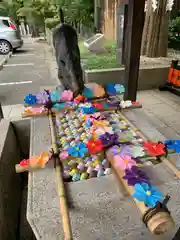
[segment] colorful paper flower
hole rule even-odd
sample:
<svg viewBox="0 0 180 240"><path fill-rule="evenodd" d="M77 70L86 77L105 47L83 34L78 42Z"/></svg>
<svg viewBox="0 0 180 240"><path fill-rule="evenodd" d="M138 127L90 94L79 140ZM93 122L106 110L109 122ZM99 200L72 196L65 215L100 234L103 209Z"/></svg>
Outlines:
<svg viewBox="0 0 180 240"><path fill-rule="evenodd" d="M63 103L57 103L53 105L52 109L56 110L61 109L65 107L65 104Z"/></svg>
<svg viewBox="0 0 180 240"><path fill-rule="evenodd" d="M79 142L76 146L72 147L71 146L68 150L68 154L75 157L81 157L81 158L85 156L85 155L88 151L88 149L86 145L87 144L82 143L84 142Z"/></svg>
<svg viewBox="0 0 180 240"><path fill-rule="evenodd" d="M106 133L100 136L100 138L104 147L107 147L112 146L119 143L119 138L117 134L111 134L107 132Z"/></svg>
<svg viewBox="0 0 180 240"><path fill-rule="evenodd" d="M27 95L24 99L24 103L27 104L32 104L32 105L37 103L37 100L35 95L31 94Z"/></svg>
<svg viewBox="0 0 180 240"><path fill-rule="evenodd" d="M96 140L94 140L90 139L87 143L87 145L88 149L91 154L95 154L99 152L103 149L103 145L101 140L100 139Z"/></svg>
<svg viewBox="0 0 180 240"><path fill-rule="evenodd" d="M72 177L72 181L79 181L81 176L80 173L75 173Z"/></svg>
<svg viewBox="0 0 180 240"><path fill-rule="evenodd" d="M143 184L135 184L134 187L135 192L132 196L132 197L141 202L144 202L144 204L151 208L154 208L158 202L162 202L164 198L161 192L157 190L154 186L151 186L146 183L141 183Z"/></svg>
<svg viewBox="0 0 180 240"><path fill-rule="evenodd" d="M116 93L115 84L110 83L106 85L105 88L106 92L110 95L116 95Z"/></svg>
<svg viewBox="0 0 180 240"><path fill-rule="evenodd" d="M146 148L148 152L149 155L154 156L161 156L165 154L165 145L162 143L155 143L148 141L144 143L144 148Z"/></svg>
<svg viewBox="0 0 180 240"><path fill-rule="evenodd" d="M103 120L99 121L95 120L93 122L92 130L95 130L99 128L99 127L104 128L109 127L109 122L107 120Z"/></svg>
<svg viewBox="0 0 180 240"><path fill-rule="evenodd" d="M127 145L120 145L120 148L119 146L115 146L110 149L109 151L110 155L114 156L118 156L116 155L120 156L127 155L132 156L132 148Z"/></svg>
<svg viewBox="0 0 180 240"><path fill-rule="evenodd" d="M31 108L33 107L27 107L24 109L24 113L28 113L39 114L43 113L45 110L45 108L43 107Z"/></svg>
<svg viewBox="0 0 180 240"><path fill-rule="evenodd" d="M98 111L97 110L95 107L92 106L90 107L79 108L79 110L83 112L85 114L93 114Z"/></svg>
<svg viewBox="0 0 180 240"><path fill-rule="evenodd" d="M44 168L49 159L49 153L47 152L42 152L39 156L35 156L29 159L29 165L32 167L37 167Z"/></svg>
<svg viewBox="0 0 180 240"><path fill-rule="evenodd" d="M91 120L89 119L87 120L86 120L85 124L85 128L90 128L92 124Z"/></svg>
<svg viewBox="0 0 180 240"><path fill-rule="evenodd" d="M59 102L61 99L61 94L59 90L54 90L50 93L51 101L54 102Z"/></svg>
<svg viewBox="0 0 180 240"><path fill-rule="evenodd" d="M92 106L98 109L99 110L103 109L103 104L97 103L92 103Z"/></svg>
<svg viewBox="0 0 180 240"><path fill-rule="evenodd" d="M139 157L143 157L145 155L144 148L140 146L133 146L132 149L132 157L136 158Z"/></svg>
<svg viewBox="0 0 180 240"><path fill-rule="evenodd" d="M129 108L132 104L132 102L128 100L124 101L123 99L120 104L120 107L123 108Z"/></svg>
<svg viewBox="0 0 180 240"><path fill-rule="evenodd" d="M93 89L93 93L95 97L100 98L98 97L103 97L105 94L104 88L101 86L97 84Z"/></svg>
<svg viewBox="0 0 180 240"><path fill-rule="evenodd" d="M83 96L81 95L78 95L74 100L75 103L78 104L81 102L83 102L87 99Z"/></svg>
<svg viewBox="0 0 180 240"><path fill-rule="evenodd" d="M164 141L164 144L167 146L168 150L173 150L177 153L179 154L180 152L180 140L168 140Z"/></svg>
<svg viewBox="0 0 180 240"><path fill-rule="evenodd" d="M127 169L125 170L125 174L123 178L125 180L127 180L129 186L134 186L136 184L147 183L147 184L149 183L149 179L143 171L135 166L132 166L131 169Z"/></svg>
<svg viewBox="0 0 180 240"><path fill-rule="evenodd" d="M94 97L94 95L91 89L86 87L85 86L83 93L82 93L85 98L90 99Z"/></svg>
<svg viewBox="0 0 180 240"><path fill-rule="evenodd" d="M42 91L44 92L39 92L41 93L37 94L36 98L37 96L37 103L42 104L44 104L49 101L49 95L46 91Z"/></svg>
<svg viewBox="0 0 180 240"><path fill-rule="evenodd" d="M68 158L69 156L68 151L62 151L59 155L60 159L64 160Z"/></svg>
<svg viewBox="0 0 180 240"><path fill-rule="evenodd" d="M22 160L20 163L19 162L20 166L25 167L23 166L28 166L29 164L29 159L26 159Z"/></svg>
<svg viewBox="0 0 180 240"><path fill-rule="evenodd" d="M131 169L132 166L136 165L136 161L131 158L131 156L127 155L123 155L121 156L118 155L114 156L115 165L116 167L121 169L123 170L127 169Z"/></svg>
<svg viewBox="0 0 180 240"><path fill-rule="evenodd" d="M61 95L61 100L64 101L71 101L73 98L73 92L69 90L64 90Z"/></svg>
<svg viewBox="0 0 180 240"><path fill-rule="evenodd" d="M115 84L114 89L115 87L116 93L117 93L121 94L125 92L125 89L123 85L119 84Z"/></svg>

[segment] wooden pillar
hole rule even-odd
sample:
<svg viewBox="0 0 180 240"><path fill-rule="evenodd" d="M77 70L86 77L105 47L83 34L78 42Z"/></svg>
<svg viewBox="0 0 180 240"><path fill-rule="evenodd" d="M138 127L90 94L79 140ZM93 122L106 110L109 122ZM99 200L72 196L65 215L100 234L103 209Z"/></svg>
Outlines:
<svg viewBox="0 0 180 240"><path fill-rule="evenodd" d="M128 0L121 0L120 3L119 7L117 8L116 15L116 29L117 43L117 47L116 56L118 63L123 64L124 64L125 60L124 57L125 41L125 37L127 22L127 18Z"/></svg>
<svg viewBox="0 0 180 240"><path fill-rule="evenodd" d="M140 51L141 47L141 43L143 28L145 15L144 10L145 4L145 0L129 0L128 9L128 17L127 30L125 46L125 55L124 53L125 61L125 88L126 86L125 99L128 100L135 101L136 99L137 90L139 73Z"/></svg>

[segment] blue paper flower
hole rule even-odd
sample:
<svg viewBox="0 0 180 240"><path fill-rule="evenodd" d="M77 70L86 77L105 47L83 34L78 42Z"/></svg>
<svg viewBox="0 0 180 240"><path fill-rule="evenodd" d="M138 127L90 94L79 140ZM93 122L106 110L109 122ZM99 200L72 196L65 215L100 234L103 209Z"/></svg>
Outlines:
<svg viewBox="0 0 180 240"><path fill-rule="evenodd" d="M91 89L86 87L85 86L83 93L82 94L85 98L90 99L94 97L94 95Z"/></svg>
<svg viewBox="0 0 180 240"><path fill-rule="evenodd" d="M61 94L59 90L55 90L50 93L51 101L54 102L59 102L61 98Z"/></svg>
<svg viewBox="0 0 180 240"><path fill-rule="evenodd" d="M57 104L59 103L55 104L54 104L53 108L51 108L57 110L65 107L65 103Z"/></svg>
<svg viewBox="0 0 180 240"><path fill-rule="evenodd" d="M105 88L106 92L110 95L116 95L116 93L115 84L110 83L106 85Z"/></svg>
<svg viewBox="0 0 180 240"><path fill-rule="evenodd" d="M35 95L30 94L28 95L24 98L24 103L27 104L32 104L32 105L37 103L37 100Z"/></svg>
<svg viewBox="0 0 180 240"><path fill-rule="evenodd" d="M81 112L85 114L93 114L98 111L97 110L95 107L91 106L92 107L80 107L76 110L79 112Z"/></svg>
<svg viewBox="0 0 180 240"><path fill-rule="evenodd" d="M125 89L123 85L119 84L115 84L114 89L115 87L116 93L117 93L121 94L125 92Z"/></svg>
<svg viewBox="0 0 180 240"><path fill-rule="evenodd" d="M144 202L144 204L151 208L154 208L156 206L157 202L161 202L165 199L164 198L160 191L159 191L153 186L149 185L145 183L141 183L143 184L135 184L134 187L135 192L132 196L132 197L141 202Z"/></svg>
<svg viewBox="0 0 180 240"><path fill-rule="evenodd" d="M76 146L72 147L71 146L68 150L69 155L76 157L78 157L83 158L88 151L88 149L86 145L87 144L82 143L84 142L79 142Z"/></svg>
<svg viewBox="0 0 180 240"><path fill-rule="evenodd" d="M90 120L88 119L85 123L85 128L90 128L92 124Z"/></svg>
<svg viewBox="0 0 180 240"><path fill-rule="evenodd" d="M72 177L72 181L79 181L81 176L80 173L75 173Z"/></svg>
<svg viewBox="0 0 180 240"><path fill-rule="evenodd" d="M177 153L179 154L180 152L180 140L168 140L164 141L164 144L167 145L168 150L173 150Z"/></svg>

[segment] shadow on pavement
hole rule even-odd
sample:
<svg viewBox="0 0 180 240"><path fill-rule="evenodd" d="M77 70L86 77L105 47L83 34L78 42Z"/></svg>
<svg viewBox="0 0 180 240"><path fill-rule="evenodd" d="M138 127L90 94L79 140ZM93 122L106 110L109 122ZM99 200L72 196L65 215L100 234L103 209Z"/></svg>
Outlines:
<svg viewBox="0 0 180 240"><path fill-rule="evenodd" d="M17 49L13 51L13 53L18 54L26 53L31 52L34 50L32 49Z"/></svg>

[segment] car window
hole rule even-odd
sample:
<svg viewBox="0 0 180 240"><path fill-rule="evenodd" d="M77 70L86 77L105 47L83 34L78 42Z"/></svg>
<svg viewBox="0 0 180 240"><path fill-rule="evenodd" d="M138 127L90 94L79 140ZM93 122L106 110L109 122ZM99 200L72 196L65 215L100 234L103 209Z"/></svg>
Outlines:
<svg viewBox="0 0 180 240"><path fill-rule="evenodd" d="M3 24L8 27L9 27L9 23L8 20L2 20Z"/></svg>

